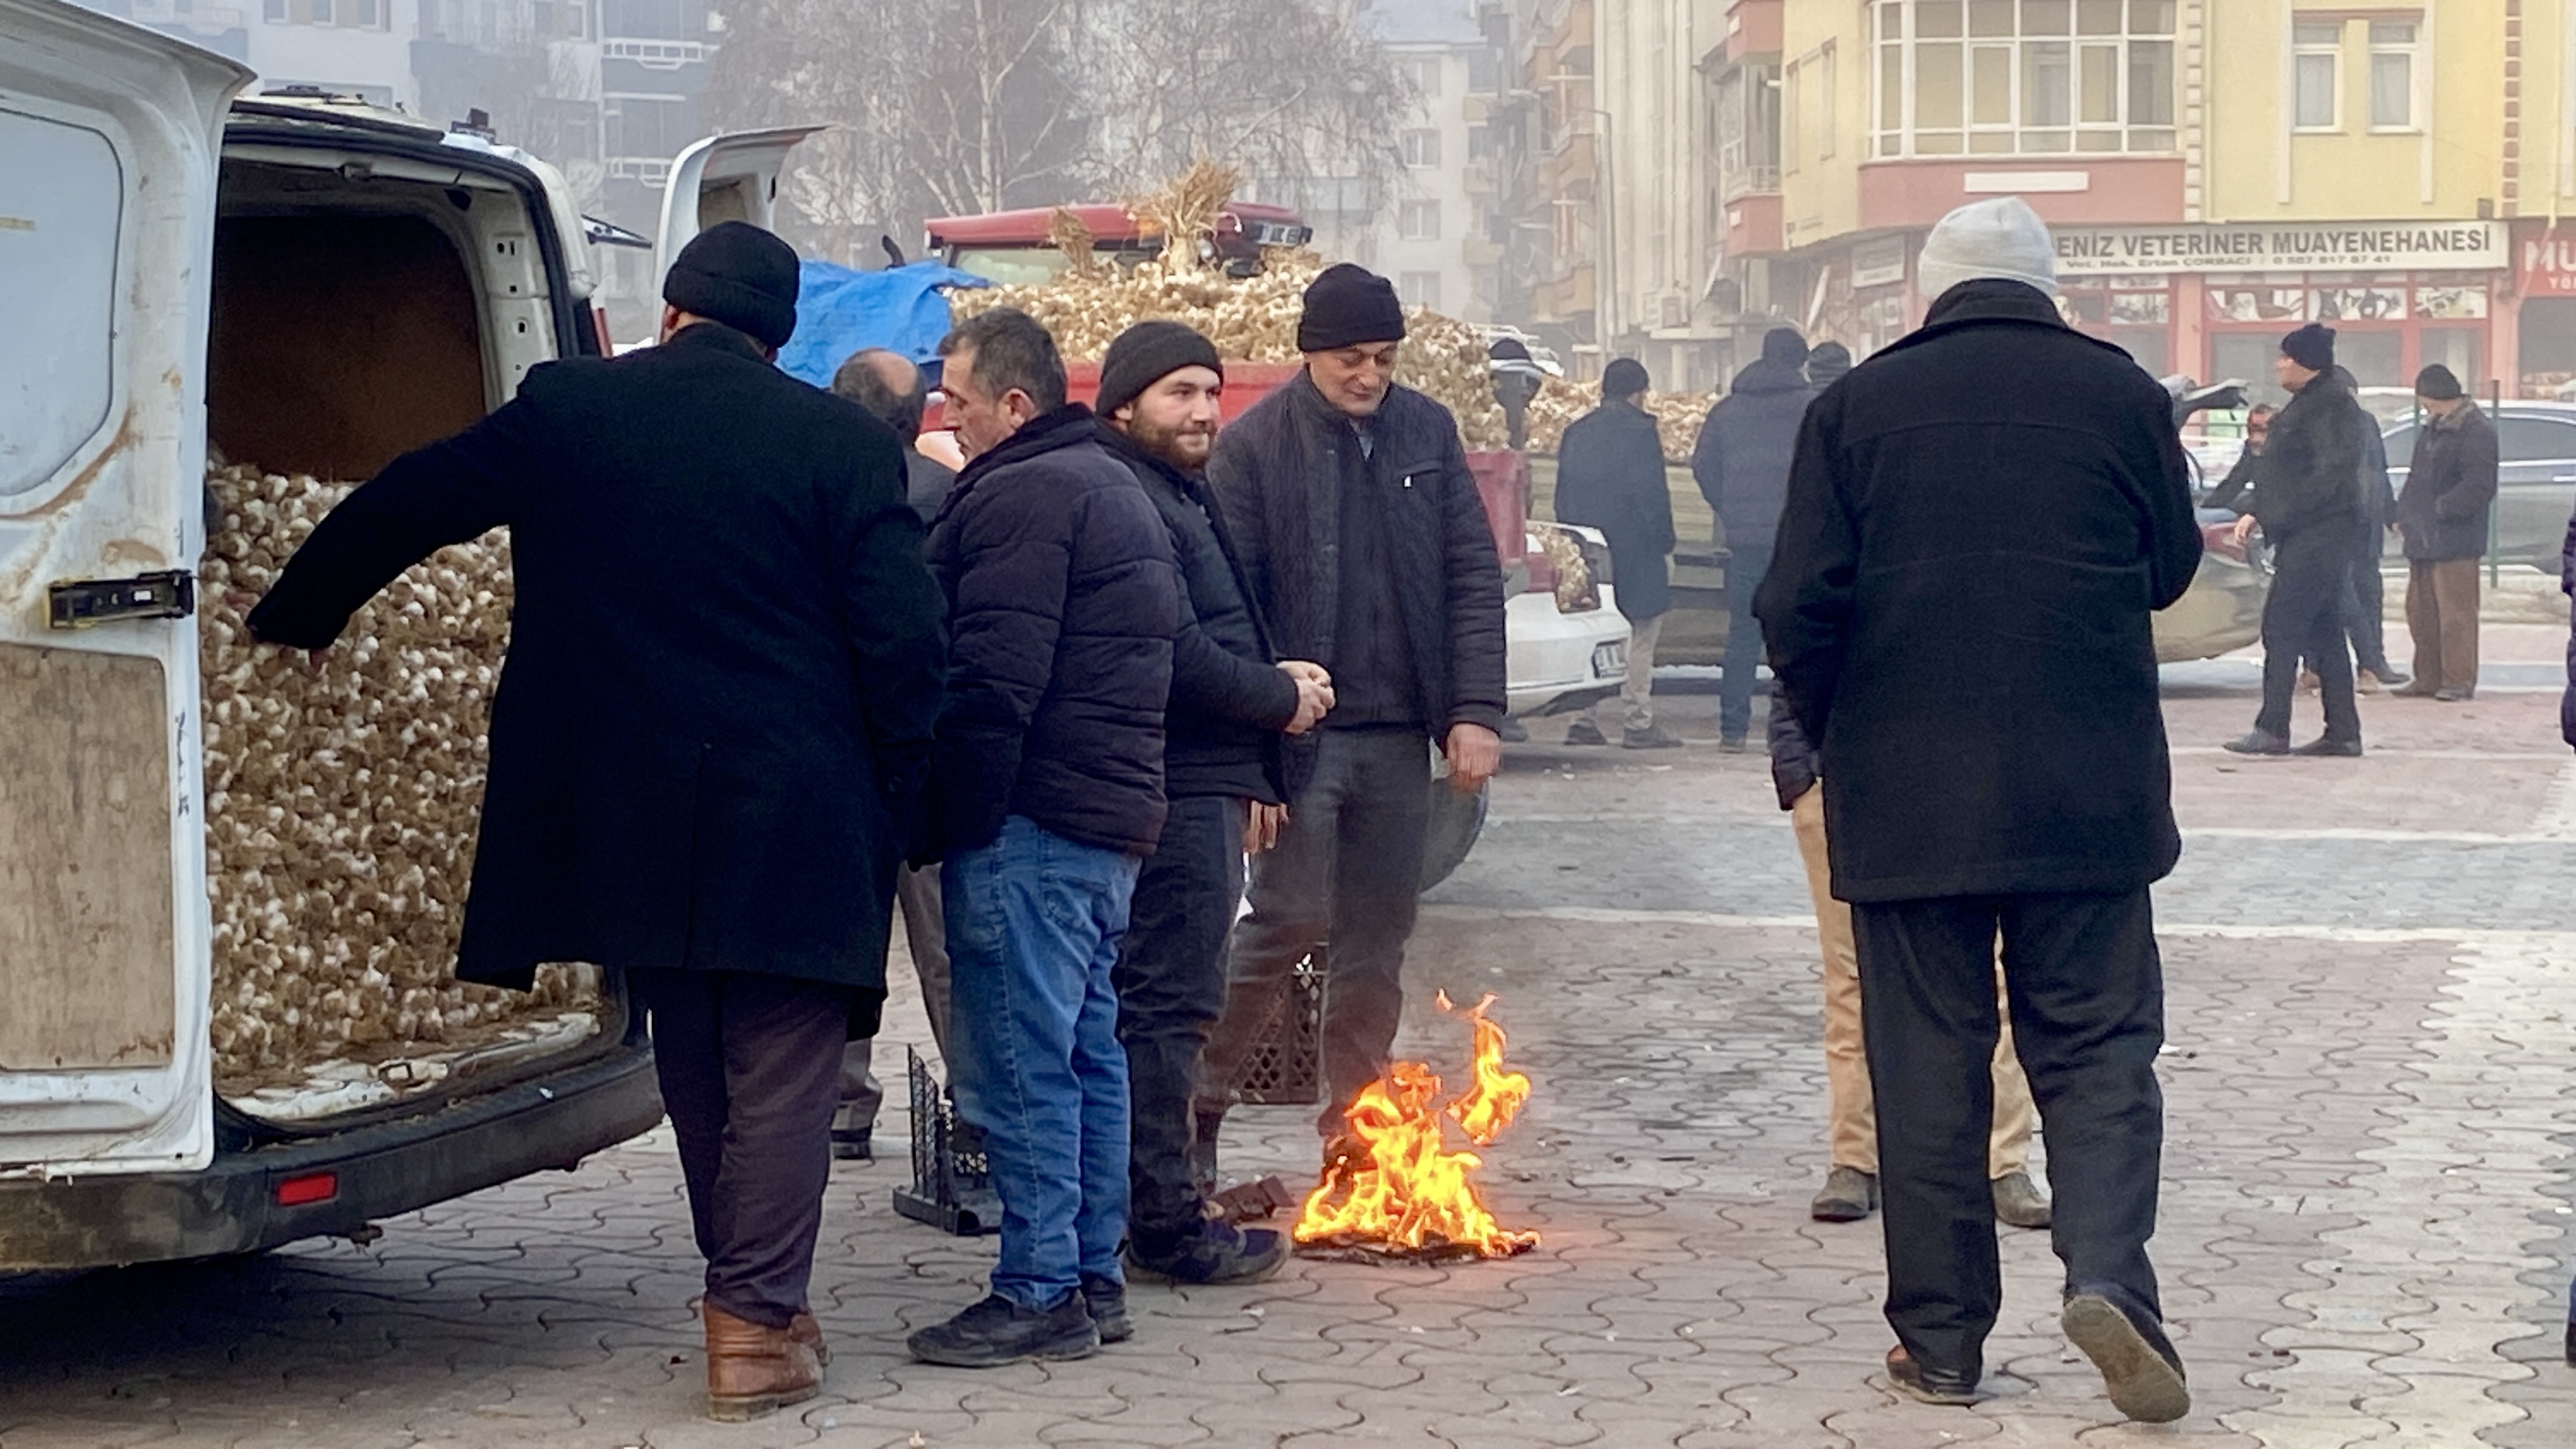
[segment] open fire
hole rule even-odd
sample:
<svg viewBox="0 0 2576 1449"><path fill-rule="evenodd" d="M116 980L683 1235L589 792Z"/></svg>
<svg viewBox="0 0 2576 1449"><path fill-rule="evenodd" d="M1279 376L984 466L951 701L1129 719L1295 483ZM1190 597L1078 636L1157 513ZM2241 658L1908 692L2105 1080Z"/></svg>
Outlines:
<svg viewBox="0 0 2576 1449"><path fill-rule="evenodd" d="M1421 1062L1398 1062L1378 1081L1363 1089L1345 1111L1349 1149L1329 1165L1305 1203L1292 1237L1304 1250L1425 1259L1511 1256L1538 1245L1538 1233L1504 1229L1483 1204L1472 1179L1484 1161L1474 1150L1451 1150L1447 1134L1453 1122L1473 1146L1488 1146L1511 1124L1532 1091L1528 1076L1503 1068L1504 1031L1484 1014L1496 998L1490 995L1464 1013L1473 1028L1472 1085L1444 1102L1442 1079ZM1437 1003L1443 1012L1456 1010L1443 993Z"/></svg>

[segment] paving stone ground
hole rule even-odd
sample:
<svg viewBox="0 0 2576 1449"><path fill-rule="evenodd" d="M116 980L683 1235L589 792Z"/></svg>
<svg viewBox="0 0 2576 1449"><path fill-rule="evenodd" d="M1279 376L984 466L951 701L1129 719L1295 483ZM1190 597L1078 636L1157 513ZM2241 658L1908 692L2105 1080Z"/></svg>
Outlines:
<svg viewBox="0 0 2576 1449"><path fill-rule="evenodd" d="M2576 780L2547 695L2494 693L2467 707L2370 701L2368 758L2292 765L2238 761L2213 750L2252 713L2243 690L2195 685L2169 699L2188 858L2158 900L2169 980L2168 1141L2156 1258L2197 1401L2191 1418L2166 1430L2121 1425L2053 1324L2059 1275L2044 1233L2005 1233L2007 1308L1988 1350L1991 1398L1973 1409L1932 1410L1886 1389L1878 1228L1810 1223L1804 1208L1825 1167L1816 967L1795 851L1758 759L1699 747L1652 758L1539 744L1516 749L1478 853L1427 909L1412 960L1405 1050L1456 1071L1467 1035L1428 1000L1488 992L1538 1095L1484 1172L1494 1210L1544 1239L1524 1258L1429 1269L1298 1261L1274 1283L1235 1290L1135 1289L1139 1338L1084 1362L973 1373L909 1363L901 1338L978 1296L992 1242L947 1238L890 1211L903 1163L846 1164L833 1185L814 1298L836 1352L825 1397L763 1424L723 1427L698 1420L697 1267L666 1132L585 1163L386 1223L380 1241L302 1244L260 1258L0 1283L0 1449L144 1445L391 1449L419 1446L1398 1445L1910 1449L1941 1444L2554 1447L2576 1444L2576 1374L2559 1355L2576 1224ZM1310 1109L1242 1110L1225 1148L1231 1171L1312 1173ZM1687 736L1713 737L1709 700L1680 697L1666 711ZM897 1041L922 1039L908 990L891 1007ZM899 1145L899 1105L879 1133Z"/></svg>

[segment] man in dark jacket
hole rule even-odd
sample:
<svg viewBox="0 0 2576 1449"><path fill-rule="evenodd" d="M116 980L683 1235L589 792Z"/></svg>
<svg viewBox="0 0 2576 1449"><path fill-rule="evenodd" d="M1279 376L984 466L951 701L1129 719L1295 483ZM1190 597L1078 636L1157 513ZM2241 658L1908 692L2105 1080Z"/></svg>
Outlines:
<svg viewBox="0 0 2576 1449"><path fill-rule="evenodd" d="M1223 431L1208 471L1255 607L1282 653L1329 668L1336 701L1325 726L1287 745L1289 813L1273 848L1253 862L1250 914L1233 935L1226 1008L1207 1046L1199 1132L1209 1141L1258 1035L1282 1004L1295 966L1330 940L1322 1037L1329 1097L1318 1122L1328 1139L1339 1131L1342 1108L1386 1067L1402 1004L1401 965L1412 927L1429 813L1427 741L1446 752L1450 787L1472 795L1498 769L1506 698L1502 579L1495 543L1452 416L1435 401L1391 381L1406 323L1391 285L1354 265L1327 268L1307 290L1298 338L1306 369Z"/></svg>
<svg viewBox="0 0 2576 1449"><path fill-rule="evenodd" d="M1052 337L1025 313L999 308L964 321L941 344L948 415L969 461L932 531L929 557L950 604L949 698L940 717L920 857L940 852L952 979L952 1087L961 1114L980 1131L1003 1217L989 1297L907 1341L921 1360L967 1368L1082 1356L1128 1335L1119 1252L1128 1214L1128 1084L1113 979L1138 870L1164 829L1163 748L1180 595L1167 527L1129 469L1103 447L1092 411L1066 402L1066 377Z"/></svg>
<svg viewBox="0 0 2576 1449"><path fill-rule="evenodd" d="M2247 412L2245 446L2225 476L2201 499L2201 506L2232 511L2242 516L2251 512L2250 498L2255 472L2267 443L2271 421L2276 411L2270 404L2257 404Z"/></svg>
<svg viewBox="0 0 2576 1449"><path fill-rule="evenodd" d="M2361 510L2368 527L2361 531L2353 567L2348 575L2339 610L2342 637L2353 656L2357 692L2377 692L2384 687L2393 690L2411 682L2391 665L2386 654L2382 565L2388 533L2394 526L2395 495L2391 485L2385 439L2375 416L2357 407L2361 453L2357 479ZM2358 400L2359 380L2340 364L2333 371L2338 382Z"/></svg>
<svg viewBox="0 0 2576 1449"><path fill-rule="evenodd" d="M2272 422L2268 444L2257 465L2251 512L2236 525L2240 544L2258 522L2272 546L2274 575L2263 614L2264 700L2252 732L2224 746L2232 752L2255 755L2356 756L2363 753L2351 655L2345 643L2342 607L2348 576L2358 560L2362 530L2374 528L2364 513L2360 483L2367 420L2352 393L2334 378L2334 330L2310 323L2285 336L2277 366L2282 386L2294 395ZM2318 672L2326 728L2319 739L2293 751L2288 737L2299 662L2304 655Z"/></svg>
<svg viewBox="0 0 2576 1449"><path fill-rule="evenodd" d="M1333 703L1329 675L1311 661L1276 662L1202 475L1219 425L1223 367L1213 343L1182 323L1148 320L1115 338L1104 357L1097 406L1108 445L1132 470L1168 526L1182 584L1182 621L1175 640L1164 761L1169 810L1158 845L1139 877L1115 979L1132 1096L1130 1269L1163 1280L1195 1284L1255 1282L1276 1273L1290 1251L1284 1234L1268 1229L1240 1230L1208 1215L1192 1166L1192 1111L1201 1052L1225 1001L1224 947L1241 897L1248 808L1282 805L1278 740L1313 728Z"/></svg>
<svg viewBox="0 0 2576 1449"><path fill-rule="evenodd" d="M1800 423L1814 393L1803 371L1809 349L1794 329L1778 328L1764 336L1761 359L1739 371L1728 394L1711 409L1694 450L1692 470L1722 529L1728 554L1725 576L1730 618L1720 689L1720 747L1730 752L1746 749L1757 666L1763 658L1765 640L1751 603L1771 563Z"/></svg>
<svg viewBox="0 0 2576 1449"><path fill-rule="evenodd" d="M920 437L927 409L928 390L920 369L900 354L885 348L868 348L851 355L836 372L831 391L862 406L890 426L905 443L909 501L926 523L934 520L956 480L957 472L910 445Z"/></svg>
<svg viewBox="0 0 2576 1449"><path fill-rule="evenodd" d="M1559 522L1599 528L1609 546L1615 603L1631 626L1626 675L1620 694L1623 707L1623 746L1632 749L1677 747L1684 741L1654 723L1651 701L1652 671L1660 629L1670 606L1669 557L1676 543L1658 425L1641 404L1650 380L1642 364L1625 357L1613 360L1603 373L1603 404L1568 426L1560 442L1555 501ZM1569 745L1607 745L1594 705L1585 709L1567 732Z"/></svg>
<svg viewBox="0 0 2576 1449"><path fill-rule="evenodd" d="M2414 646L2415 679L2399 694L2430 695L2448 703L2473 697L2479 664L2480 559L2487 546L2489 509L2497 493L2499 458L2495 429L2448 368L2435 363L2421 371L2414 387L2426 420L2395 512L2410 570L2405 611Z"/></svg>
<svg viewBox="0 0 2576 1449"><path fill-rule="evenodd" d="M1816 402L1802 430L1773 568L1757 599L1785 700L1820 751L1833 896L1852 904L1868 1059L1877 1097L1893 1383L1935 1403L1971 1400L2001 1296L1988 1159L1998 1013L1994 976L1999 931L2016 1042L2050 1144L2057 1250L2067 1268L2064 1326L2129 1416L2163 1422L2188 1410L2181 1366L2166 1339L2146 1242L2153 1232L2163 1122L2154 1066L2162 1040L2161 978L2147 890L2179 857L2150 615L2186 592L2201 555L2184 462L2165 390L2118 350L2065 327L2053 300L2054 242L2024 201L2002 198L1961 208L1936 227L1919 262L1925 291L1941 288L1922 329L1875 356Z"/></svg>
<svg viewBox="0 0 2576 1449"><path fill-rule="evenodd" d="M310 649L329 645L354 609L412 562L498 526L511 528L516 599L508 657L490 728L490 776L457 973L462 979L526 989L539 962L589 961L623 973L650 1025L707 1274L704 1304L711 1413L748 1418L817 1391L819 1335L806 1304L845 1029L882 1001L893 876L940 702L941 616L894 435L854 406L785 377L770 362L793 328L798 263L783 241L743 223L723 223L691 241L666 278L663 345L617 360L564 360L531 370L514 400L459 436L404 456L351 495L313 534L248 621L260 639Z"/></svg>

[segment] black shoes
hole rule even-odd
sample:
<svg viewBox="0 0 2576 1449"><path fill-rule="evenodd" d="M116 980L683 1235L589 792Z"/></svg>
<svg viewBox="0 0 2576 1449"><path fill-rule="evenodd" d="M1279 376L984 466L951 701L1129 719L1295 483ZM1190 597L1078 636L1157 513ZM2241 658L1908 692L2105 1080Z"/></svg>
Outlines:
<svg viewBox="0 0 2576 1449"><path fill-rule="evenodd" d="M1962 1374L1920 1367L1903 1345L1889 1349L1886 1359L1886 1369L1892 1385L1900 1391L1924 1403L1942 1406L1962 1406L1976 1404L1978 1397L1974 1379Z"/></svg>
<svg viewBox="0 0 2576 1449"><path fill-rule="evenodd" d="M1825 1222L1852 1222L1867 1218L1878 1206L1879 1198L1876 1175L1848 1166L1836 1165L1830 1168L1826 1183L1811 1203L1811 1219Z"/></svg>
<svg viewBox="0 0 2576 1449"><path fill-rule="evenodd" d="M864 1127L853 1129L833 1128L830 1135L833 1156L836 1160L853 1161L872 1161L872 1128Z"/></svg>
<svg viewBox="0 0 2576 1449"><path fill-rule="evenodd" d="M2124 1301L2130 1296L2115 1288L2076 1288L2068 1294L2061 1317L2066 1336L2100 1370L2113 1405L2131 1420L2149 1423L2169 1423L2189 1413L2190 1399L2182 1363L2154 1315Z"/></svg>
<svg viewBox="0 0 2576 1449"><path fill-rule="evenodd" d="M1597 725L1586 719L1579 718L1568 728L1564 741L1567 746L1606 746L1610 742Z"/></svg>
<svg viewBox="0 0 2576 1449"><path fill-rule="evenodd" d="M2474 697L2471 690L2446 688L2435 692L2433 696L2437 702L2450 703L2464 702Z"/></svg>
<svg viewBox="0 0 2576 1449"><path fill-rule="evenodd" d="M1249 1284L1266 1280L1277 1273L1290 1256L1291 1244L1285 1234L1266 1228L1243 1229L1212 1220L1203 1222L1194 1233L1177 1241L1158 1242L1147 1239L1131 1239L1125 1258L1132 1274L1143 1280L1189 1285Z"/></svg>
<svg viewBox="0 0 2576 1449"><path fill-rule="evenodd" d="M2258 729L2238 739L2226 742L2222 748L2232 753L2260 756L2284 756L2290 753L2288 738Z"/></svg>
<svg viewBox="0 0 2576 1449"><path fill-rule="evenodd" d="M1080 1277L1080 1297L1098 1333L1099 1342L1104 1345L1126 1342L1134 1337L1134 1327L1127 1311L1124 1284L1107 1277L1086 1273Z"/></svg>
<svg viewBox="0 0 2576 1449"><path fill-rule="evenodd" d="M1073 1292L1051 1308L1029 1309L998 1295L989 1296L945 1322L910 1334L906 1344L915 1358L926 1363L969 1368L995 1367L1032 1360L1067 1360L1089 1357L1104 1341L1083 1292Z"/></svg>
<svg viewBox="0 0 2576 1449"><path fill-rule="evenodd" d="M2337 739L2330 737L2321 737L2315 741L2288 751L2293 757L2320 758L2326 757L2343 758L2361 757L2364 752L2360 739Z"/></svg>
<svg viewBox="0 0 2576 1449"><path fill-rule="evenodd" d="M1686 743L1682 738L1665 730L1659 725L1650 725L1641 730L1632 728L1623 730L1622 746L1627 749L1634 750L1680 748Z"/></svg>
<svg viewBox="0 0 2576 1449"><path fill-rule="evenodd" d="M1746 736L1741 735L1721 736L1719 744L1721 752L1731 754L1740 754L1748 752L1749 748Z"/></svg>

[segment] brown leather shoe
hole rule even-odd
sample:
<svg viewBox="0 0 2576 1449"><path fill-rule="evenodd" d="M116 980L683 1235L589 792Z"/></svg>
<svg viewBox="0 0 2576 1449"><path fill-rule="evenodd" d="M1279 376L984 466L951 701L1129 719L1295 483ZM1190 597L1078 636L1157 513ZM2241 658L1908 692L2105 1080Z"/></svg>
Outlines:
<svg viewBox="0 0 2576 1449"><path fill-rule="evenodd" d="M821 1387L821 1369L814 1347L799 1339L795 1328L769 1328L735 1316L711 1304L704 1304L708 1390L707 1417L720 1422L745 1422L765 1417L786 1406L814 1397Z"/></svg>
<svg viewBox="0 0 2576 1449"><path fill-rule="evenodd" d="M809 1311L797 1313L791 1321L788 1330L792 1339L810 1350L814 1355L819 1366L829 1366L831 1355L816 1316Z"/></svg>

